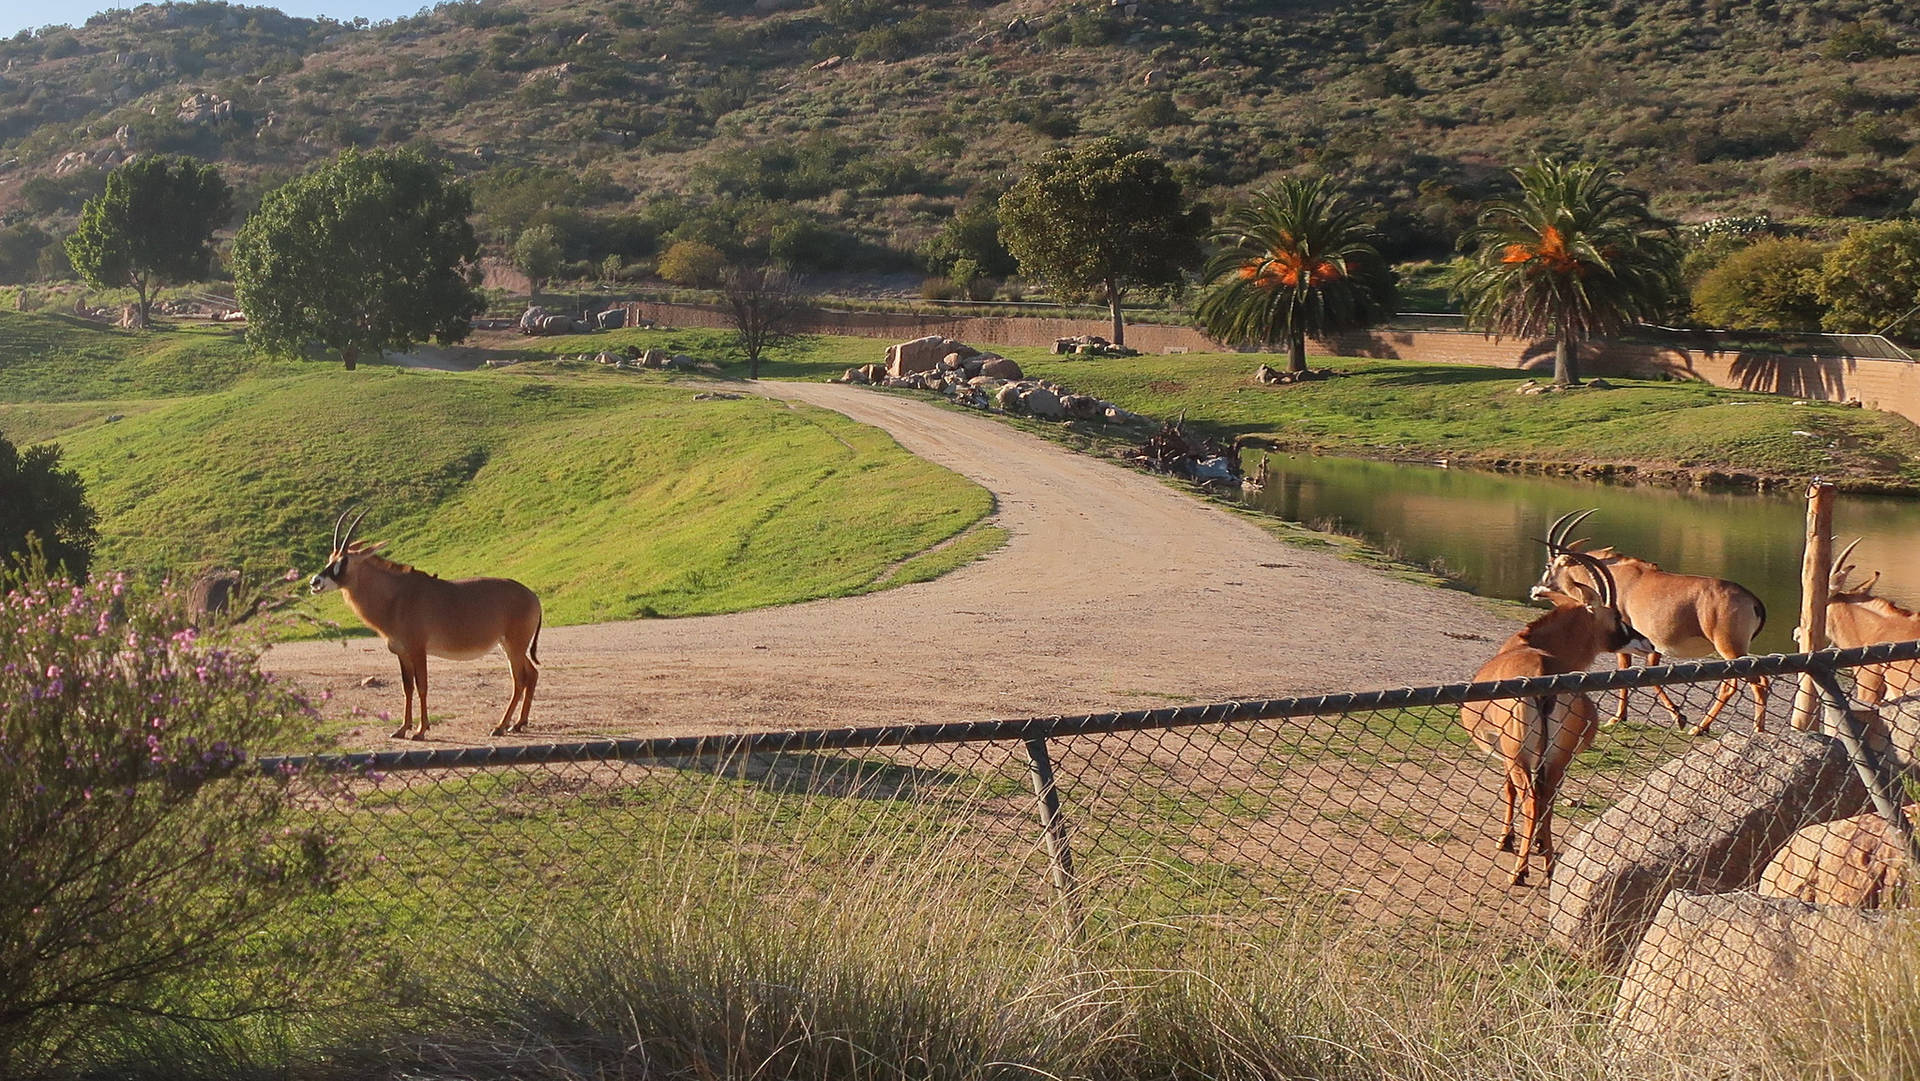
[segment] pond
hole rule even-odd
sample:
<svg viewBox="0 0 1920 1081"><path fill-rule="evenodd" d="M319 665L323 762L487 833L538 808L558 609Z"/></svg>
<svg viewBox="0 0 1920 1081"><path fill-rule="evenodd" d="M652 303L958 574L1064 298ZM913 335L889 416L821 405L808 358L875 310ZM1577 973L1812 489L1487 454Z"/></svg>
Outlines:
<svg viewBox="0 0 1920 1081"><path fill-rule="evenodd" d="M1780 495L1602 484L1561 478L1506 475L1437 466L1275 453L1269 456L1267 485L1244 496L1248 504L1290 520L1351 534L1406 562L1432 567L1482 595L1524 601L1544 562L1540 539L1554 520L1571 509L1598 508L1575 533L1596 547L1608 544L1673 571L1729 578L1757 593L1769 615L1754 652L1789 652L1798 615L1805 520L1804 489ZM1912 558L1920 538L1920 500L1842 494L1834 510L1836 547L1861 537L1854 559L1863 572L1884 572L1876 592L1911 608L1920 600L1920 562ZM1257 467L1258 456L1248 454L1248 472Z"/></svg>

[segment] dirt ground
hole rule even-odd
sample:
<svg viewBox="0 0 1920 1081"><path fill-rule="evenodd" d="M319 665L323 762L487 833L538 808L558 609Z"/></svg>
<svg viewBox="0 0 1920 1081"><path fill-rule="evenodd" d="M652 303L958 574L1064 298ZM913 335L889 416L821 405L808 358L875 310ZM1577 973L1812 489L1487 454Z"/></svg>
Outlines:
<svg viewBox="0 0 1920 1081"><path fill-rule="evenodd" d="M528 733L514 739L541 742L603 736L651 736L722 730L772 730L1052 715L1449 682L1467 678L1516 625L1468 594L1411 584L1324 551L1285 544L1243 519L1120 466L1070 452L996 421L869 389L829 384L765 383L758 389L777 399L835 410L890 432L905 449L981 483L997 498L993 522L1009 531L1010 543L990 557L942 578L869 595L717 616L544 628L538 645L543 671ZM401 747L388 736L402 709L397 663L377 638L277 645L263 664L315 694L331 693L322 710L330 718L363 717L345 742L355 747ZM479 661L431 660L432 745L484 744L512 689L504 659L497 653Z"/></svg>

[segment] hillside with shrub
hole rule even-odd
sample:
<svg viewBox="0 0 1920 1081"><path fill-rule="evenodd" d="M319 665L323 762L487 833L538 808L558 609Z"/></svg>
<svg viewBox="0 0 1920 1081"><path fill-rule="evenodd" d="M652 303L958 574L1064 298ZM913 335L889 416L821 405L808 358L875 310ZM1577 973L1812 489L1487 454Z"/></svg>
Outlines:
<svg viewBox="0 0 1920 1081"><path fill-rule="evenodd" d="M0 282L63 276L58 241L112 164L139 150L183 152L218 162L235 185L242 214L268 189L346 146L414 145L446 159L472 183L484 243L503 256L529 227L550 226L561 245L563 277L606 278L645 273L676 239L784 261L805 272L950 269L956 235L1046 148L1118 132L1146 140L1197 197L1218 204L1289 171L1325 172L1377 206L1393 260L1445 257L1481 200L1509 184L1508 168L1542 153L1611 161L1670 217L1883 218L1911 213L1920 188L1920 12L1884 0L1664 0L1367 0L1276 5L1250 0L1175 0L973 3L950 0L670 0L608 7L581 0L455 0L388 23L353 25L216 2L137 6L0 41Z"/></svg>

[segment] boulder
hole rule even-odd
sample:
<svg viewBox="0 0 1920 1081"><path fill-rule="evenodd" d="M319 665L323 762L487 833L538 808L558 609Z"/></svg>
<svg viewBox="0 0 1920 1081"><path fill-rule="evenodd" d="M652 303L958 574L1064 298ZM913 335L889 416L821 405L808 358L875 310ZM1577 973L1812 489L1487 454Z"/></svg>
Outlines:
<svg viewBox="0 0 1920 1081"><path fill-rule="evenodd" d="M670 356L664 349L650 348L642 355L641 360L642 365L648 368L660 368L665 366Z"/></svg>
<svg viewBox="0 0 1920 1081"><path fill-rule="evenodd" d="M1767 862L1801 827L1856 815L1868 807L1868 796L1838 740L1799 732L1733 733L1699 746L1660 767L1572 837L1554 865L1550 887L1550 937L1557 943L1593 953L1601 964L1616 965L1623 961L1672 889L1718 894L1755 887Z"/></svg>
<svg viewBox="0 0 1920 1081"><path fill-rule="evenodd" d="M615 365L620 363L623 358L611 352L602 352L595 355L595 360L598 364L605 365Z"/></svg>
<svg viewBox="0 0 1920 1081"><path fill-rule="evenodd" d="M1920 695L1908 695L1883 701L1877 709L1861 709L1853 712L1864 721L1869 745L1889 766L1920 774ZM1888 675L1888 686L1895 689L1913 677L1905 671L1895 671ZM1914 662L1904 662L1898 665L1876 666L1883 668L1912 669Z"/></svg>
<svg viewBox="0 0 1920 1081"><path fill-rule="evenodd" d="M1076 419L1093 419L1099 416L1105 404L1089 395L1068 394L1061 397L1060 401L1067 415Z"/></svg>
<svg viewBox="0 0 1920 1081"><path fill-rule="evenodd" d="M885 367L891 376L902 376L933 369L950 350L947 340L939 335L931 335L890 346L886 352Z"/></svg>
<svg viewBox="0 0 1920 1081"><path fill-rule="evenodd" d="M997 356L991 356L982 362L979 374L999 379L1018 380L1023 379L1024 375L1018 364L1008 358Z"/></svg>
<svg viewBox="0 0 1920 1081"><path fill-rule="evenodd" d="M1065 414L1060 397L1052 391L1043 386L1034 388L1024 395L1022 401L1027 411L1037 417L1049 419L1061 419Z"/></svg>
<svg viewBox="0 0 1920 1081"><path fill-rule="evenodd" d="M595 317L595 324L600 329L622 329L626 324L626 308L613 308L598 313Z"/></svg>
<svg viewBox="0 0 1920 1081"><path fill-rule="evenodd" d="M541 321L549 314L542 306L531 306L524 311L518 322L518 326L523 332L531 334L537 332Z"/></svg>
<svg viewBox="0 0 1920 1081"><path fill-rule="evenodd" d="M838 381L845 384L866 385L869 381L864 372L860 368L847 368Z"/></svg>
<svg viewBox="0 0 1920 1081"><path fill-rule="evenodd" d="M1000 387L994 398L995 404L1002 410L1008 412L1016 412L1021 403L1022 393L1019 385L1014 383L1008 383Z"/></svg>
<svg viewBox="0 0 1920 1081"><path fill-rule="evenodd" d="M540 318L537 329L540 334L550 335L571 334L574 329L574 321L567 315L547 315Z"/></svg>
<svg viewBox="0 0 1920 1081"><path fill-rule="evenodd" d="M200 575L189 587L187 595L188 616L196 625L204 627L229 615L229 609L242 584L242 575L238 570L216 569Z"/></svg>
<svg viewBox="0 0 1920 1081"><path fill-rule="evenodd" d="M865 382L872 384L878 384L886 378L887 372L883 366L878 364L867 364L857 370L865 376Z"/></svg>
<svg viewBox="0 0 1920 1081"><path fill-rule="evenodd" d="M1809 903L1874 909L1890 902L1907 877L1908 854L1905 841L1877 810L1828 823L1817 824L1799 830L1763 869L1758 889L1761 895L1792 898ZM1909 804L1904 811L1911 824L1920 804Z"/></svg>
<svg viewBox="0 0 1920 1081"><path fill-rule="evenodd" d="M1861 973L1890 940L1889 929L1897 923L1882 914L1767 897L1749 892L1703 895L1677 890L1667 895L1628 964L1608 1030L1617 1053L1627 1059L1650 1057L1666 1075L1676 1059L1690 1059L1676 1076L1723 1076L1766 1058L1765 1034L1806 1018L1808 1000L1820 991Z"/></svg>
<svg viewBox="0 0 1920 1081"><path fill-rule="evenodd" d="M943 356L939 365L939 369L949 371L960 370L963 365L963 357L957 352L949 352Z"/></svg>

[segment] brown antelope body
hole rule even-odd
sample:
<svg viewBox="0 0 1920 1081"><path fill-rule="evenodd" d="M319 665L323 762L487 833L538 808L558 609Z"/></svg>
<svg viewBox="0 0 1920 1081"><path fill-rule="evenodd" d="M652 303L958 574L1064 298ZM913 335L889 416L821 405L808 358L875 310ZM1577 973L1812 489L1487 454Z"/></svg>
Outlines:
<svg viewBox="0 0 1920 1081"><path fill-rule="evenodd" d="M311 578L310 589L317 594L338 587L355 614L381 636L399 661L406 704L403 723L393 737L406 738L412 728L415 691L419 701L419 725L411 738L424 741L428 730L427 656L466 660L481 657L499 645L512 667L513 694L493 735L525 729L538 679L537 641L543 617L538 597L522 583L502 578L445 580L374 554L381 544L355 541L352 536L359 517L340 534L344 515L337 522L329 564Z"/></svg>
<svg viewBox="0 0 1920 1081"><path fill-rule="evenodd" d="M1847 649L1882 643L1920 639L1920 615L1871 593L1880 576L1878 571L1860 582L1848 583L1855 568L1846 561L1859 541L1853 541L1834 559L1830 572L1829 597L1826 612L1828 641L1832 647ZM1862 666L1855 670L1857 682L1855 697L1865 706L1876 707L1886 697L1900 697L1920 690L1920 660Z"/></svg>
<svg viewBox="0 0 1920 1081"><path fill-rule="evenodd" d="M1460 722L1481 750L1502 760L1505 776L1505 806L1500 850L1517 853L1511 884L1525 885L1531 859L1537 852L1546 876L1551 878L1553 855L1551 828L1553 804L1572 757L1590 747L1599 725L1597 708L1587 695L1575 692L1462 704ZM1584 671L1602 652L1644 649L1647 644L1618 610L1614 584L1607 569L1580 553L1569 553L1572 558L1590 563L1597 590L1580 581L1572 582L1569 594L1550 593L1554 607L1505 641L1496 654L1474 674L1474 683ZM1524 832L1516 838L1516 808L1523 820Z"/></svg>
<svg viewBox="0 0 1920 1081"><path fill-rule="evenodd" d="M1656 564L1617 553L1610 547L1581 552L1584 541L1567 542L1566 537L1592 510L1563 515L1549 530L1550 553L1544 571L1530 595L1540 601L1548 592L1566 593L1574 581L1593 583L1593 575L1571 555L1586 555L1607 568L1616 581L1622 614L1650 644L1648 664L1658 664L1663 656L1694 660L1717 654L1726 660L1746 655L1767 620L1764 605L1750 590L1726 579L1668 572ZM1737 691L1737 680L1722 680L1713 702L1691 733L1704 734ZM1754 699L1756 731L1764 727L1768 683L1763 677L1749 680ZM1685 717L1662 686L1653 689L1676 726L1685 725ZM1628 695L1622 688L1608 726L1625 718ZM1632 662L1629 652L1620 652L1618 662L1623 669Z"/></svg>

